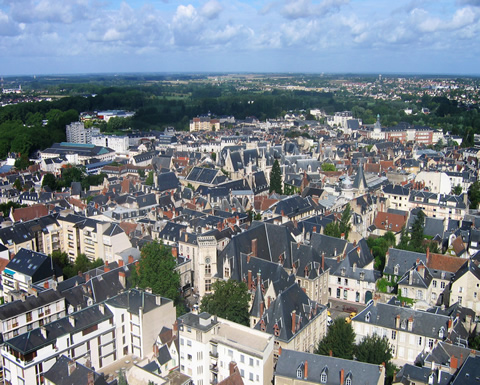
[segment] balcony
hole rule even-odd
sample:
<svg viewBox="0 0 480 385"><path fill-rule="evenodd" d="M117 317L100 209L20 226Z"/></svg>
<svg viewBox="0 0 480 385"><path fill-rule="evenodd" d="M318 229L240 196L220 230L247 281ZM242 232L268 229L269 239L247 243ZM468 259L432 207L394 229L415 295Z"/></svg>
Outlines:
<svg viewBox="0 0 480 385"><path fill-rule="evenodd" d="M210 365L210 371L214 373L218 373L218 368L216 364L212 364L214 365Z"/></svg>
<svg viewBox="0 0 480 385"><path fill-rule="evenodd" d="M217 358L218 358L218 353L215 349L214 351L210 351L210 357Z"/></svg>

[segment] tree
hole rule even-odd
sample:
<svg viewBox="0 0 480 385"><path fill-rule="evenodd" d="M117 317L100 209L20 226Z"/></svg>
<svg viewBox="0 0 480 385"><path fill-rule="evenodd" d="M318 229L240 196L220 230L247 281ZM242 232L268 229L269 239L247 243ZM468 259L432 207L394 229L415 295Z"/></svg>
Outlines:
<svg viewBox="0 0 480 385"><path fill-rule="evenodd" d="M457 195L457 196L461 194L462 192L462 187L461 185L457 185L453 187L451 192L453 195Z"/></svg>
<svg viewBox="0 0 480 385"><path fill-rule="evenodd" d="M334 221L329 223L325 226L324 233L324 235L330 236L334 237L339 238L341 237L341 233L339 225L339 223Z"/></svg>
<svg viewBox="0 0 480 385"><path fill-rule="evenodd" d="M322 171L327 172L332 171L336 171L336 168L334 164L328 163L324 163L321 165Z"/></svg>
<svg viewBox="0 0 480 385"><path fill-rule="evenodd" d="M355 350L355 356L358 361L378 365L385 363L386 367L386 372L387 382L391 383L391 382L395 368L391 361L393 357L392 350L389 342L386 337L381 337L374 333L373 335L364 337L356 347Z"/></svg>
<svg viewBox="0 0 480 385"><path fill-rule="evenodd" d="M351 229L350 221L351 217L351 208L349 203L347 203L341 217L339 228L340 228L340 233L345 235L345 239L348 239L348 236Z"/></svg>
<svg viewBox="0 0 480 385"><path fill-rule="evenodd" d="M153 171L150 171L148 174L148 175L145 181L145 184L149 186L153 186L154 182L154 175Z"/></svg>
<svg viewBox="0 0 480 385"><path fill-rule="evenodd" d="M14 166L19 170L23 170L28 168L32 163L28 158L28 155L24 153L22 153L20 157L15 160Z"/></svg>
<svg viewBox="0 0 480 385"><path fill-rule="evenodd" d="M282 194L282 178L280 166L278 161L277 158L274 162L270 175L270 193L275 192L279 194Z"/></svg>
<svg viewBox="0 0 480 385"><path fill-rule="evenodd" d="M145 176L145 171L142 169L138 169L138 173L141 178L144 178Z"/></svg>
<svg viewBox="0 0 480 385"><path fill-rule="evenodd" d="M480 201L480 181L476 181L469 187L468 194L468 198L470 201L470 208L475 209L477 209Z"/></svg>
<svg viewBox="0 0 480 385"><path fill-rule="evenodd" d="M339 317L335 319L333 323L328 328L327 334L319 343L314 353L324 355L329 355L330 351L331 351L334 357L348 359L352 359L355 349L355 333L350 323L346 323L344 318Z"/></svg>
<svg viewBox="0 0 480 385"><path fill-rule="evenodd" d="M231 279L227 281L215 281L212 286L213 290L212 294L205 295L202 299L200 308L201 310L244 325L249 326L249 315L248 308L250 296L248 292L247 285L243 282L239 282Z"/></svg>
<svg viewBox="0 0 480 385"><path fill-rule="evenodd" d="M57 185L56 176L50 173L48 173L44 175L42 182L42 187L48 186L52 191L56 191Z"/></svg>
<svg viewBox="0 0 480 385"><path fill-rule="evenodd" d="M21 182L18 178L14 180L13 186L14 188L20 191L21 189L22 191L22 186Z"/></svg>
<svg viewBox="0 0 480 385"><path fill-rule="evenodd" d="M132 270L132 279L133 285L144 289L149 287L153 293L171 299L178 303L179 299L180 279L179 273L174 270L176 266L176 261L169 248L162 243L156 241L143 245L141 251L141 257L138 263L137 268Z"/></svg>
<svg viewBox="0 0 480 385"><path fill-rule="evenodd" d="M423 245L424 235L423 231L425 218L425 214L420 210L417 215L415 220L412 225L409 246L412 251L423 252Z"/></svg>

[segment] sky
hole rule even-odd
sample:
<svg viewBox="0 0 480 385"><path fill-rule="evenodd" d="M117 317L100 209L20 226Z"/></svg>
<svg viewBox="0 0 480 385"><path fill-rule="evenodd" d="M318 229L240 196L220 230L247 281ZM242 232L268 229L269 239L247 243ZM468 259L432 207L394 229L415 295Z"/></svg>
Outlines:
<svg viewBox="0 0 480 385"><path fill-rule="evenodd" d="M0 0L0 76L19 75L148 72L240 72L379 73L480 75L480 0L193 0Z"/></svg>

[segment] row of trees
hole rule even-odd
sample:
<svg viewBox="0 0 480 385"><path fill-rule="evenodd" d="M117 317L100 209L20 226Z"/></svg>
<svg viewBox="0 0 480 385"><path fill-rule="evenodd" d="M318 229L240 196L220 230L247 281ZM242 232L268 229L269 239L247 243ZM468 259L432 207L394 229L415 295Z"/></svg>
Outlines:
<svg viewBox="0 0 480 385"><path fill-rule="evenodd" d="M62 268L63 272L64 279L70 278L76 275L80 272L85 272L94 268L102 266L104 263L102 259L98 258L93 261L89 260L85 254L79 254L74 263L71 262L69 258L67 253L58 251L54 251L51 256L55 264Z"/></svg>
<svg viewBox="0 0 480 385"><path fill-rule="evenodd" d="M357 344L355 344L356 335L350 323L346 323L344 318L336 318L328 328L327 334L319 343L315 351L316 354L326 355L330 354L335 357L363 362L380 365L385 363L386 367L386 384L392 384L395 367L392 362L393 354L389 342L386 337L382 338L375 334L365 337Z"/></svg>

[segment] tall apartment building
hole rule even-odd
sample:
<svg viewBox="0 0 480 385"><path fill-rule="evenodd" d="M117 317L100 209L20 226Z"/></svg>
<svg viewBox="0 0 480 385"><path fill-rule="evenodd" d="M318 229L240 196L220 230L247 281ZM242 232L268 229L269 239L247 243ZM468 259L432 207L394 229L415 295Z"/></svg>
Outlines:
<svg viewBox="0 0 480 385"><path fill-rule="evenodd" d="M218 119L212 119L208 116L206 117L197 117L193 118L190 122L190 131L218 131L220 128L220 120Z"/></svg>
<svg viewBox="0 0 480 385"><path fill-rule="evenodd" d="M83 122L73 122L66 126L66 134L67 142L72 143L88 144L92 143L92 135L101 133L98 128L85 128L85 127Z"/></svg>
<svg viewBox="0 0 480 385"><path fill-rule="evenodd" d="M188 313L179 318L180 358L180 371L190 376L196 385L204 385L215 384L227 378L230 374L229 368L231 361L236 363L245 385L270 385L273 377L273 358L274 340L273 336L224 319L217 318L207 313L196 314Z"/></svg>
<svg viewBox="0 0 480 385"><path fill-rule="evenodd" d="M102 303L91 306L6 341L1 350L5 383L12 385L43 384L43 374L50 369L61 355L65 355L83 365L94 368L99 371L104 367L125 356L132 355L143 357L153 352L155 341L163 327L171 327L175 321L176 312L172 301L158 296L134 289L130 289Z"/></svg>

